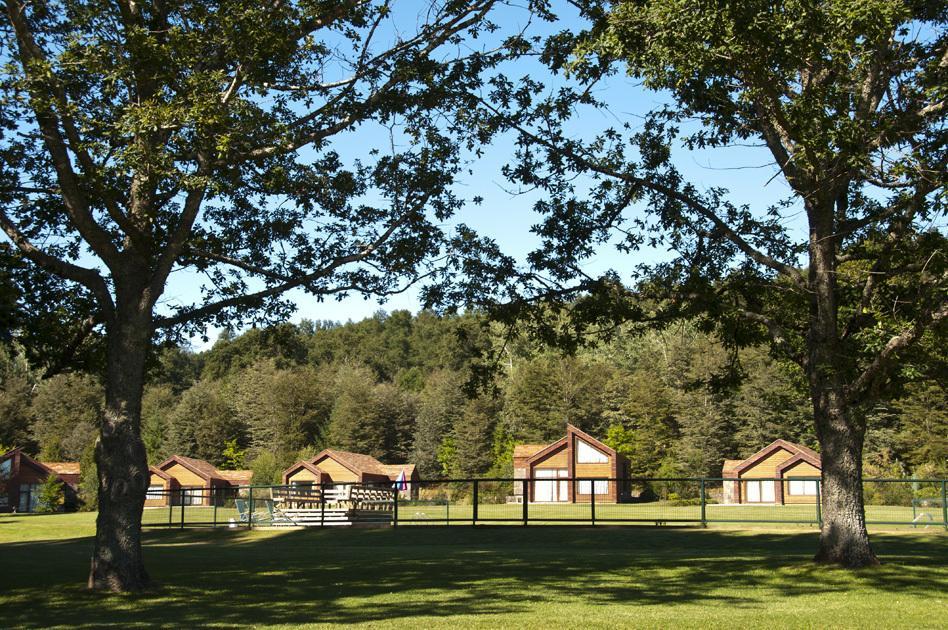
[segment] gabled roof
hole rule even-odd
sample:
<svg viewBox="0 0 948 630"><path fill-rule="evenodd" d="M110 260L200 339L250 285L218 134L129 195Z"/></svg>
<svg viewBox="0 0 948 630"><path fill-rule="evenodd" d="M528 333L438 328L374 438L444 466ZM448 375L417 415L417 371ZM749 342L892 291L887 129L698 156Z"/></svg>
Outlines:
<svg viewBox="0 0 948 630"><path fill-rule="evenodd" d="M211 464L204 460L178 455L173 455L157 466L160 469L165 470L167 466L176 463L189 470L207 481L215 480L220 481L224 480L219 471Z"/></svg>
<svg viewBox="0 0 948 630"><path fill-rule="evenodd" d="M79 462L40 462L45 466L54 472L59 475L79 475L81 467Z"/></svg>
<svg viewBox="0 0 948 630"><path fill-rule="evenodd" d="M567 445L571 436L576 436L596 448L600 450L610 457L617 457L616 451L592 436L571 424L567 422L567 434L562 438L548 445L539 447L539 449L527 456L527 462L532 463L542 459L562 448ZM518 457L517 448L523 448L522 452L526 452L527 448L534 448L535 445L520 445L515 446L514 457Z"/></svg>
<svg viewBox="0 0 948 630"><path fill-rule="evenodd" d="M542 459L555 452L567 446L567 441L568 435L567 435L541 449L529 457L527 461L528 463L532 463Z"/></svg>
<svg viewBox="0 0 948 630"><path fill-rule="evenodd" d="M383 464L373 457L368 455L333 449L325 449L308 461L315 465L317 462L325 457L330 457L351 471L356 474L368 473L373 474L387 476L387 474L382 468Z"/></svg>
<svg viewBox="0 0 948 630"><path fill-rule="evenodd" d="M518 444L514 446L513 458L519 458L530 457L541 450L546 448L548 444Z"/></svg>
<svg viewBox="0 0 948 630"><path fill-rule="evenodd" d="M253 475L253 470L219 470L218 473L232 485L250 485Z"/></svg>
<svg viewBox="0 0 948 630"><path fill-rule="evenodd" d="M567 435L574 434L609 455L614 457L617 455L616 451L594 437L571 424L567 423Z"/></svg>
<svg viewBox="0 0 948 630"><path fill-rule="evenodd" d="M801 463L805 462L810 464L816 468L821 470L821 460L818 455L815 457L804 451L802 451L783 462L776 467L776 472L780 475L785 471Z"/></svg>
<svg viewBox="0 0 948 630"><path fill-rule="evenodd" d="M155 466L149 466L149 472L158 476L166 481L173 479L168 473Z"/></svg>
<svg viewBox="0 0 948 630"><path fill-rule="evenodd" d="M21 447L16 447L0 456L0 461L7 459L13 459L13 464L11 467L11 475L15 476L19 474L19 469L25 464L48 475L57 473L46 465L24 453Z"/></svg>
<svg viewBox="0 0 948 630"><path fill-rule="evenodd" d="M384 473L388 475L391 480L396 480L400 473L404 471L406 479L410 479L414 473L416 468L414 464L379 464Z"/></svg>
<svg viewBox="0 0 948 630"><path fill-rule="evenodd" d="M819 454L807 447L781 439L778 439L744 460L732 469L736 473L741 473L752 467L778 450L786 450L794 456L799 455L817 467L821 467L821 462Z"/></svg>
<svg viewBox="0 0 948 630"><path fill-rule="evenodd" d="M303 468L318 476L323 473L311 462L302 460L296 462L282 472L285 477L295 472L299 469Z"/></svg>

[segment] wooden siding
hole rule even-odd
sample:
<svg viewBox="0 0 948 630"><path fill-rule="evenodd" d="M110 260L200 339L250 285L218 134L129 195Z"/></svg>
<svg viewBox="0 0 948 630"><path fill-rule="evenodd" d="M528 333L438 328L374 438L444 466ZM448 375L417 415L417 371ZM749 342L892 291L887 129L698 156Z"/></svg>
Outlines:
<svg viewBox="0 0 948 630"><path fill-rule="evenodd" d="M613 477L613 465L611 461L610 462L594 464L576 464L575 469L575 476L579 478L588 477L609 478Z"/></svg>
<svg viewBox="0 0 948 630"><path fill-rule="evenodd" d="M552 453L544 459L533 464L533 469L564 469L568 468L569 461L568 450L566 446L563 446L562 448Z"/></svg>
<svg viewBox="0 0 948 630"><path fill-rule="evenodd" d="M815 504L816 500L816 495L793 495L789 494L789 482L789 478L802 477L811 477L819 479L821 474L819 469L807 462L802 461L783 471L783 477L788 479L788 480L783 482L783 489L784 503L789 504Z"/></svg>
<svg viewBox="0 0 948 630"><path fill-rule="evenodd" d="M192 472L180 464L175 463L164 469L165 473L176 479L179 484L183 487L207 487L207 481L198 475Z"/></svg>
<svg viewBox="0 0 948 630"><path fill-rule="evenodd" d="M146 499L144 503L144 507L154 507L167 506L169 498L170 498L168 494L164 494L163 496L157 499ZM167 481L157 474L152 473L150 476L149 487L156 486L160 486L167 491L171 481Z"/></svg>
<svg viewBox="0 0 948 630"><path fill-rule="evenodd" d="M286 483L289 484L295 482L302 482L317 481L317 476L311 471L303 467L301 467L287 477Z"/></svg>
<svg viewBox="0 0 948 630"><path fill-rule="evenodd" d="M778 476L776 470L777 466L794 456L794 454L782 448L775 451L766 458L739 474L743 478L774 478Z"/></svg>
<svg viewBox="0 0 948 630"><path fill-rule="evenodd" d="M360 481L359 476L327 455L314 464L315 466L325 473L329 475L332 481L337 483L342 482L356 482Z"/></svg>

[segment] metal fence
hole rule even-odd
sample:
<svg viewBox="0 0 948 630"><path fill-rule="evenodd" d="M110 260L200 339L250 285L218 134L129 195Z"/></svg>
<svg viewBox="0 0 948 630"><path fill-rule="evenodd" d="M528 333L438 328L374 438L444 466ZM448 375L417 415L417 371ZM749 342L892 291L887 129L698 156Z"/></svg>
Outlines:
<svg viewBox="0 0 948 630"><path fill-rule="evenodd" d="M149 492L142 523L147 527L198 527L323 526L369 522L393 525L594 525L599 524L708 525L821 526L821 484L818 478L628 478L543 478L525 479L495 478L414 481L397 492L390 483L338 484L311 484L304 486L260 486L181 489ZM948 479L866 479L863 486L867 524L917 528L948 527Z"/></svg>

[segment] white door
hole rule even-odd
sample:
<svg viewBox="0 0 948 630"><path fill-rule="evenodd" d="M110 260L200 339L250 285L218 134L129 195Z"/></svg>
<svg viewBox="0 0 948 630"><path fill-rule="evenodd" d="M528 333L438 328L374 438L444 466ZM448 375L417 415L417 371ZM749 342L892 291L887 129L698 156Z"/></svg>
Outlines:
<svg viewBox="0 0 948 630"><path fill-rule="evenodd" d="M761 495L760 502L765 503L771 503L775 502L775 481L771 480L767 481L761 481Z"/></svg>
<svg viewBox="0 0 948 630"><path fill-rule="evenodd" d="M747 497L747 502L758 503L761 501L760 494L760 483L756 481L751 481L746 483Z"/></svg>
<svg viewBox="0 0 948 630"><path fill-rule="evenodd" d="M556 483L553 479L556 475L556 470L535 470L535 476L538 480L535 482L534 501L539 502L550 502L555 501Z"/></svg>

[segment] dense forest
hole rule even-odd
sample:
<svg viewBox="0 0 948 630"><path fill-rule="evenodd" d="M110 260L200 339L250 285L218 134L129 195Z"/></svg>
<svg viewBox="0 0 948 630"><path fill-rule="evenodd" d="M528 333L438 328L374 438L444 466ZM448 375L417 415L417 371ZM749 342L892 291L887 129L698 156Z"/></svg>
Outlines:
<svg viewBox="0 0 948 630"><path fill-rule="evenodd" d="M623 331L569 354L547 349L475 315L452 316L396 311L353 323L309 322L251 329L239 335L224 333L210 349L200 353L166 345L152 359L144 400L142 430L152 464L175 452L205 459L222 468L251 467L259 484L277 480L284 466L326 446L367 453L387 462L414 461L424 477L510 476L513 444L557 440L568 421L600 437L630 458L634 476L720 475L723 458L741 458L780 437L818 448L802 375L792 365L772 359L765 348L748 347L734 355L708 335L687 324L641 334ZM20 446L46 460L80 460L89 467L104 393L100 379L92 373L68 372L45 378L28 360L21 346L6 345L0 358L0 446ZM867 476L941 476L948 473L948 403L943 384L924 380L909 387L900 398L871 408L865 462Z"/></svg>

